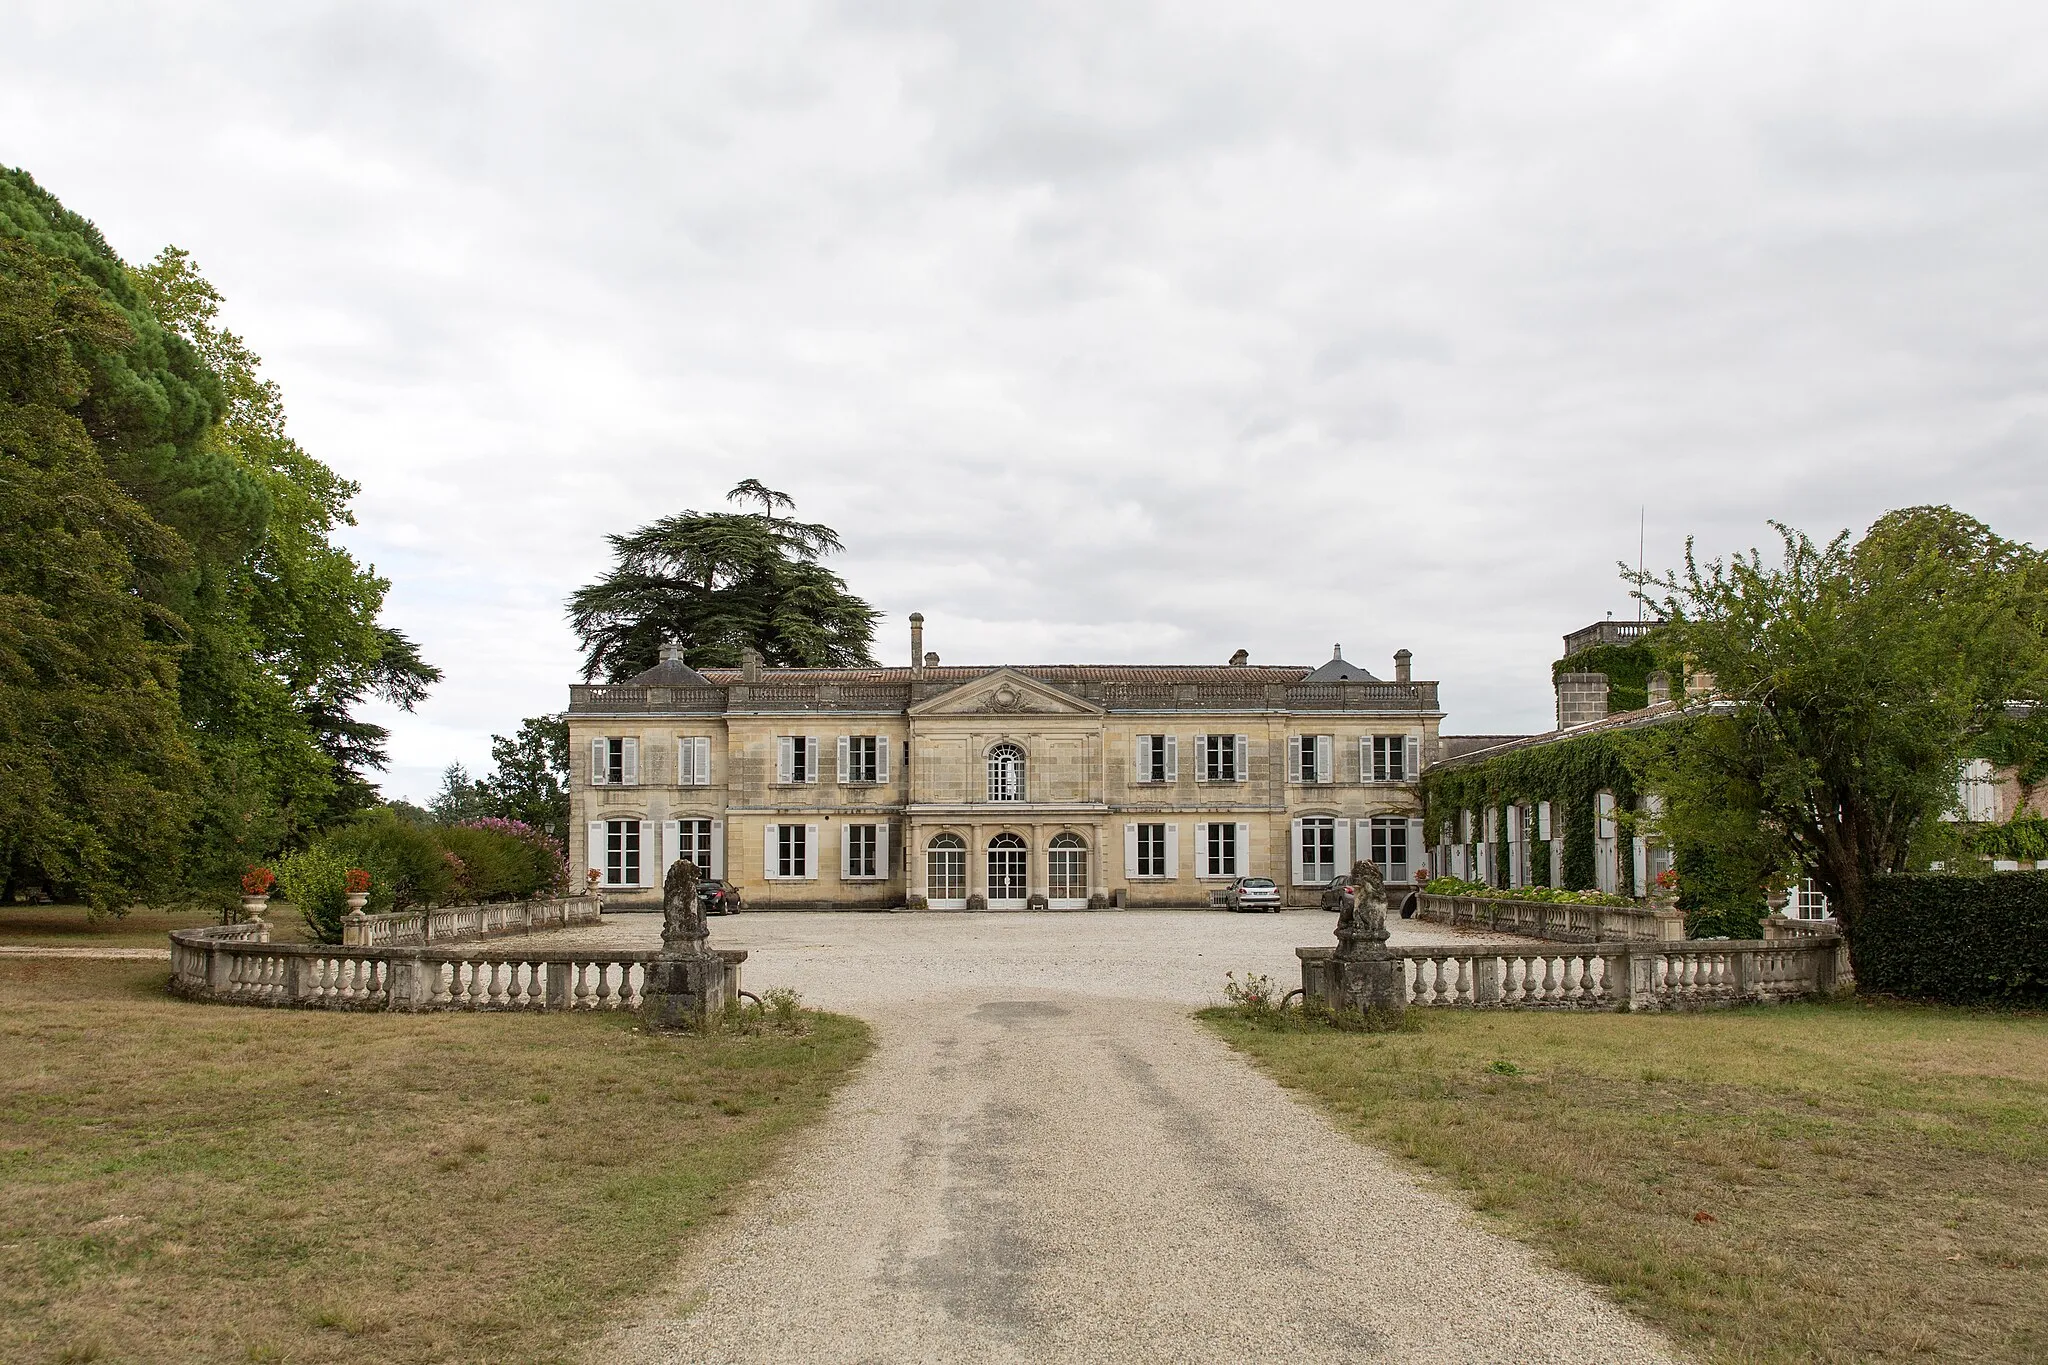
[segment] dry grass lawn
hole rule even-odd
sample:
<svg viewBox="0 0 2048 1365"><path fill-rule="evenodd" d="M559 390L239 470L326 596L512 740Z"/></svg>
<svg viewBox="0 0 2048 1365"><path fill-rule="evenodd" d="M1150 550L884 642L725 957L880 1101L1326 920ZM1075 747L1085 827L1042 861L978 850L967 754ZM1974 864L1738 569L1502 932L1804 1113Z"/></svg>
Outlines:
<svg viewBox="0 0 2048 1365"><path fill-rule="evenodd" d="M338 1362L555 1361L598 1328L608 1305L649 1285L821 1106L870 1046L865 1026L843 1017L810 1015L808 1033L670 1040L634 1033L629 1019L590 1016L356 1015L195 1005L167 999L157 963L0 960L0 1361L23 1362L135 1361Z"/></svg>
<svg viewBox="0 0 2048 1365"><path fill-rule="evenodd" d="M2048 1017L1849 1002L1682 1015L1416 1011L1417 1032L1388 1034L1276 1031L1219 1009L1205 1017L1284 1085L1313 1095L1348 1130L1454 1181L1478 1208L1704 1358L1719 1361L2048 1361Z"/></svg>
<svg viewBox="0 0 2048 1365"><path fill-rule="evenodd" d="M171 930L219 923L217 915L206 911L137 909L122 917L90 918L84 906L72 905L0 905L0 946L169 948L168 934ZM273 900L266 914L275 942L305 942L303 921L292 907Z"/></svg>

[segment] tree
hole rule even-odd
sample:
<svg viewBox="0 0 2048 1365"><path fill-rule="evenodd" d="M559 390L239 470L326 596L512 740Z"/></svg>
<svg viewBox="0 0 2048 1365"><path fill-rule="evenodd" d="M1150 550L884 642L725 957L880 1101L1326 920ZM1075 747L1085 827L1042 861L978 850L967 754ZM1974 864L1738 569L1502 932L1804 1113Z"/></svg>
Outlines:
<svg viewBox="0 0 2048 1365"><path fill-rule="evenodd" d="M615 567L596 583L580 588L568 599L572 626L582 640L585 677L621 681L655 664L664 639L681 641L689 662L702 666L737 666L744 648L752 645L771 666L838 667L873 665L870 652L877 612L817 561L844 547L833 529L776 515L795 506L789 497L749 478L731 491L729 501L760 501L761 513L680 513L610 539L616 555Z"/></svg>
<svg viewBox="0 0 2048 1365"><path fill-rule="evenodd" d="M437 825L453 825L498 814L494 807L489 789L485 782L471 779L465 766L457 762L444 769L441 787L428 804L427 810Z"/></svg>
<svg viewBox="0 0 2048 1365"><path fill-rule="evenodd" d="M493 814L525 823L566 846L569 812L568 730L564 716L550 715L523 719L514 738L492 735L492 755L496 771L483 782Z"/></svg>
<svg viewBox="0 0 2048 1365"><path fill-rule="evenodd" d="M1858 542L1845 531L1823 546L1781 524L1781 562L1768 565L1758 551L1701 564L1689 541L1683 571L1659 575L1622 572L1670 621L1658 639L1688 669L1709 675L1722 704L1695 726L1692 740L1672 756L1658 783L1684 793L1673 812L1689 808L1760 831L1825 890L1851 943L1875 876L1906 870L1956 804L1961 764L1981 747L2035 725L2029 705L2048 699L2048 558L1945 506L1903 509L1881 517Z"/></svg>

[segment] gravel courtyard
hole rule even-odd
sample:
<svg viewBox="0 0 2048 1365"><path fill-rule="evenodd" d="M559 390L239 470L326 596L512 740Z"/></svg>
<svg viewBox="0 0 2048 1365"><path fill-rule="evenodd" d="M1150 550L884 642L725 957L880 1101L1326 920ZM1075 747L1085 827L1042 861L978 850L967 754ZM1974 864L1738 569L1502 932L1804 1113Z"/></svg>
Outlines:
<svg viewBox="0 0 2048 1365"><path fill-rule="evenodd" d="M1450 1197L1336 1131L1187 1018L1189 1008L1220 1000L1224 971L1259 971L1296 984L1295 946L1329 941L1333 916L1308 910L1259 917L1189 911L1070 914L745 915L712 921L714 945L749 948L746 987L795 986L811 1004L865 1017L877 1028L879 1051L769 1190L761 1191L660 1294L632 1309L589 1354L606 1362L1112 1360L1668 1361L1670 1348L1584 1287L1483 1228ZM622 916L573 936L656 942L656 916ZM1442 928L1399 926L1395 943L1455 939Z"/></svg>

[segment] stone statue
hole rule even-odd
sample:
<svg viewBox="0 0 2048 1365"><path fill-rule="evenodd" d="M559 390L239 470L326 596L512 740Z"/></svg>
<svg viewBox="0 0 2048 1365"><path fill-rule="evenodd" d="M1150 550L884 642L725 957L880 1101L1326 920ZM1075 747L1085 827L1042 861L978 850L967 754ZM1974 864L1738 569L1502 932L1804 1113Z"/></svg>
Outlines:
<svg viewBox="0 0 2048 1365"><path fill-rule="evenodd" d="M1336 929L1341 953L1350 954L1361 948L1380 948L1388 939L1386 924L1387 896L1384 879L1376 864L1368 859L1361 859L1353 865L1349 879L1353 894L1342 907Z"/></svg>
<svg viewBox="0 0 2048 1365"><path fill-rule="evenodd" d="M692 860L684 857L671 866L664 880L662 949L665 954L703 954L709 933L698 891L701 873Z"/></svg>

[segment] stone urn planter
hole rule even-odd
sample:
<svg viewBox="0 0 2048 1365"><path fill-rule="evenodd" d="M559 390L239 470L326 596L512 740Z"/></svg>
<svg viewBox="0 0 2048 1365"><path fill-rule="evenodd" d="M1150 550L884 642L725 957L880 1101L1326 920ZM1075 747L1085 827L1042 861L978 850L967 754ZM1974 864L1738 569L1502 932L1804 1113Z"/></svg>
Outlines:
<svg viewBox="0 0 2048 1365"><path fill-rule="evenodd" d="M260 920L264 918L269 898L268 894L258 895L245 895L241 897L242 916L244 920Z"/></svg>
<svg viewBox="0 0 2048 1365"><path fill-rule="evenodd" d="M346 894L345 901L350 914L362 914L369 898L369 894L366 890L361 892L351 892Z"/></svg>

